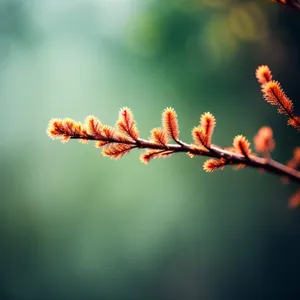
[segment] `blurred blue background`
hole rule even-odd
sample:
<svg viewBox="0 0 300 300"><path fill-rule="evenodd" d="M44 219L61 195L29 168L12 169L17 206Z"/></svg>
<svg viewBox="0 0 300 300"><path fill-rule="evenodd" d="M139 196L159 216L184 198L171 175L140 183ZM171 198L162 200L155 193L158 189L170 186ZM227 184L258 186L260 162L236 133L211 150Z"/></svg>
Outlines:
<svg viewBox="0 0 300 300"><path fill-rule="evenodd" d="M137 150L117 161L101 157L100 150L90 145L81 145L74 141L65 145L50 140L45 133L49 119L68 117L81 121L92 113L105 123L114 125L120 107L127 106L134 112L142 137L148 138L151 128L160 126L161 111L167 106L174 107L178 113L182 141L191 142L191 129L198 123L200 114L210 110L216 117L218 123L212 142L228 147L236 134L244 134L251 140L261 126L267 125L273 127L277 146L273 157L285 163L300 142L295 130L285 125L286 120L263 100L254 75L257 65L268 64L300 111L299 77L300 73L299 48L300 13L268 1L198 0L0 0L0 99L1 129L0 183L1 189L0 214L0 295L1 299L96 299L123 300L143 299L186 300L251 299L299 299L300 254L300 211L287 208L288 199L296 189L294 185L281 186L279 178L248 169L235 172L229 169L211 174L202 172L203 158L190 159L184 154L153 161L147 166L140 164Z"/></svg>

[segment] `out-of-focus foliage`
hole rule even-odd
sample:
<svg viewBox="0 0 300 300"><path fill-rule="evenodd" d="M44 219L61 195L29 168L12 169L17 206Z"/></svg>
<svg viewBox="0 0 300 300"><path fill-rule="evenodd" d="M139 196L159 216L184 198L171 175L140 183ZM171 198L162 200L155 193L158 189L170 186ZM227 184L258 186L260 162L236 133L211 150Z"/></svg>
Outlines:
<svg viewBox="0 0 300 300"><path fill-rule="evenodd" d="M164 1L163 5L160 0L150 4L152 9L145 9L141 14L137 14L130 23L129 32L131 34L128 44L132 50L141 55L149 56L154 55L173 54L185 52L185 58L194 54L193 59L197 55L202 55L202 63L208 62L216 67L225 59L232 58L241 47L245 41L249 43L258 43L270 35L268 18L263 11L264 5L251 1L245 1L239 2L231 0L220 1L218 0L209 1L205 0L197 1L192 0L188 1L178 0L173 1ZM204 52L207 57L203 57Z"/></svg>
<svg viewBox="0 0 300 300"><path fill-rule="evenodd" d="M254 76L255 68L261 64L269 65L297 106L299 69L299 14L268 1L132 0L62 0L0 0L0 63L1 145L0 168L1 172L0 231L1 299L227 299L292 299L298 285L299 255L299 212L286 211L286 201L293 190L277 184L276 178L250 171L233 172L229 170L211 175L201 172L202 160L191 160L185 155L152 162L146 167L137 161L138 153L131 153L121 161L115 162L101 157L93 147L82 147L76 143L66 146L50 141L45 132L49 118L69 117L83 121L84 116L94 114L106 124L114 124L120 107L132 107L142 136L149 137L148 129L160 125L160 111L169 105L177 110L183 140L190 140L190 130L198 121L201 113L211 111L219 121L212 142L224 146L232 144L232 136L243 134L250 140L260 126L267 125L273 128L277 146L273 156L286 162L297 143L294 134L263 100Z"/></svg>

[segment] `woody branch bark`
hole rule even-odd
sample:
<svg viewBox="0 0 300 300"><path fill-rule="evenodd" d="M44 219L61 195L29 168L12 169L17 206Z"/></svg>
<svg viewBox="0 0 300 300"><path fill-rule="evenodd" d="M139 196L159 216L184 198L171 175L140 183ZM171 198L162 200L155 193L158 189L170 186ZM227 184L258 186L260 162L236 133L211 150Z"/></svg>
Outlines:
<svg viewBox="0 0 300 300"><path fill-rule="evenodd" d="M258 157L254 156L246 158L243 155L227 151L215 145L211 145L208 152L203 151L194 147L193 145L185 143L182 141L177 141L181 144L172 144L160 145L150 141L142 139L138 139L134 142L128 141L120 141L116 139L105 139L106 142L113 143L123 143L132 147L131 149L137 148L142 149L146 149L161 150L165 151L169 154L174 153L188 153L196 156L200 156L226 160L226 165L242 164L251 167L264 170L271 173L281 176L287 177L294 182L300 184L300 172L271 159ZM70 138L73 139L79 139L82 137L76 136ZM88 137L89 140L97 140L92 137Z"/></svg>
<svg viewBox="0 0 300 300"><path fill-rule="evenodd" d="M220 159L222 158L228 161L226 164L243 164L250 167L261 169L274 174L287 177L293 181L300 184L300 172L286 166L274 160L270 159L262 158L253 156L247 158L239 154L234 153L223 149L215 145L211 145L211 146L208 152L204 152L199 149L196 149L193 145L187 144L179 140L180 145L176 144L166 144L165 146L156 144L150 141L142 139L139 139L134 142L127 141L121 142L115 139L106 139L105 141L112 143L123 143L132 146L132 148L162 150L174 153L178 153L183 152L198 156L208 157ZM81 137L71 137L71 139L77 139ZM96 140L91 137L90 140Z"/></svg>

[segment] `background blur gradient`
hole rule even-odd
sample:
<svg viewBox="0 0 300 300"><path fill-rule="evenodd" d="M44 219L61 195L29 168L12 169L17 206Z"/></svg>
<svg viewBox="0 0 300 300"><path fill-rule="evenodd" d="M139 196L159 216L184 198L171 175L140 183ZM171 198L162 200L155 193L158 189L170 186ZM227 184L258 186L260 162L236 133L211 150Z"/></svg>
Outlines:
<svg viewBox="0 0 300 300"><path fill-rule="evenodd" d="M299 48L300 13L268 1L193 0L0 0L0 100L1 128L0 183L1 189L0 212L0 298L17 300L34 299L169 300L300 299L300 210L289 210L286 203L296 187L292 185L281 185L279 178L248 169L234 172L230 168L210 175L202 171L203 158L190 159L184 154L153 161L147 166L139 163L137 150L117 162L100 156L100 151L91 144L84 146L73 140L66 145L50 140L45 133L49 119L68 117L81 121L91 113L105 123L114 125L121 107L128 106L134 112L142 137L148 138L150 128L160 126L161 111L166 107L174 107L178 114L182 141L191 142L191 129L198 123L200 114L210 110L216 117L218 124L212 141L222 146L230 145L235 134L244 134L251 140L261 126L266 125L273 127L277 146L273 157L285 163L291 156L294 147L299 145L299 136L294 129L285 125L286 120L264 101L254 75L256 66L267 63L300 112L299 76L300 72Z"/></svg>

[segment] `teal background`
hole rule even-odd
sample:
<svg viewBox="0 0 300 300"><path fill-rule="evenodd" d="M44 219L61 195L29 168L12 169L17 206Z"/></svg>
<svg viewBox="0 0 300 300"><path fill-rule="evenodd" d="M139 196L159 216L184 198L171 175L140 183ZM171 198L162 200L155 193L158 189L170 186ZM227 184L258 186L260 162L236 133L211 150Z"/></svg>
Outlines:
<svg viewBox="0 0 300 300"><path fill-rule="evenodd" d="M300 15L297 11L266 1L200 0L73 0L0 0L0 99L1 129L0 184L1 190L0 213L0 292L1 299L144 299L206 299L299 299L300 241L300 212L287 207L288 199L297 190L295 185L281 185L279 178L248 169L233 172L230 168L210 174L201 171L204 158L191 159L183 154L152 161L146 166L138 162L139 152L134 151L117 162L104 157L92 144L84 145L71 141L65 145L47 138L46 129L49 119L68 117L81 121L91 113L103 122L113 126L121 107L128 106L134 113L142 137L147 138L152 128L160 126L161 112L166 107L174 107L178 114L182 141L191 142L191 130L198 122L201 113L211 111L218 121L212 141L221 146L230 146L235 135L244 134L250 141L262 125L273 127L277 146L273 157L285 163L290 158L294 147L299 146L299 136L294 129L285 125L286 120L264 101L254 75L257 65L268 64L294 102L299 115L299 41Z"/></svg>

